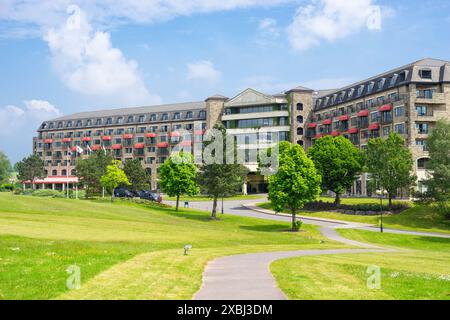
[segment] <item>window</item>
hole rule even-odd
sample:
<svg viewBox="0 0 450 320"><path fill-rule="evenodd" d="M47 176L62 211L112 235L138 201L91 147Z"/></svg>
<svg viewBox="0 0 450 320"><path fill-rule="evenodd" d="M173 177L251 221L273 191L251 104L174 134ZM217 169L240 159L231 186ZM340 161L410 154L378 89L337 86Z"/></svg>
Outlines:
<svg viewBox="0 0 450 320"><path fill-rule="evenodd" d="M366 101L366 108L370 108L374 106L375 102L374 104L374 99L370 99Z"/></svg>
<svg viewBox="0 0 450 320"><path fill-rule="evenodd" d="M303 111L303 104L301 103L297 103L297 107L296 105L297 109L297 111Z"/></svg>
<svg viewBox="0 0 450 320"><path fill-rule="evenodd" d="M427 158L421 158L417 160L417 169L425 169L427 168L427 164L429 159Z"/></svg>
<svg viewBox="0 0 450 320"><path fill-rule="evenodd" d="M166 113L162 114L162 116L161 120L164 120L162 121L167 120L168 120L168 115L169 114Z"/></svg>
<svg viewBox="0 0 450 320"><path fill-rule="evenodd" d="M395 124L394 127L394 131L397 133L401 134L405 134L406 132L405 127L405 123L398 123L400 124Z"/></svg>
<svg viewBox="0 0 450 320"><path fill-rule="evenodd" d="M390 83L389 84L390 86L394 86L397 80L398 76L398 74L394 74L390 79Z"/></svg>
<svg viewBox="0 0 450 320"><path fill-rule="evenodd" d="M96 121L96 125L102 125L102 119L100 118L99 117Z"/></svg>
<svg viewBox="0 0 450 320"><path fill-rule="evenodd" d="M352 98L354 91L353 87L352 90L351 88L348 92L348 97L349 99Z"/></svg>
<svg viewBox="0 0 450 320"><path fill-rule="evenodd" d="M385 78L381 78L383 79L379 79L377 82L377 90L381 90L384 86L385 82Z"/></svg>
<svg viewBox="0 0 450 320"><path fill-rule="evenodd" d="M390 132L390 127L388 126L384 127L383 128L383 136L389 136Z"/></svg>
<svg viewBox="0 0 450 320"><path fill-rule="evenodd" d="M72 126L72 121L68 121L66 126L68 127L66 128L71 128Z"/></svg>
<svg viewBox="0 0 450 320"><path fill-rule="evenodd" d="M199 118L206 118L206 111L200 111L199 116Z"/></svg>
<svg viewBox="0 0 450 320"><path fill-rule="evenodd" d="M186 114L186 118L188 119L192 119L193 115L193 112L192 111L188 111Z"/></svg>
<svg viewBox="0 0 450 320"><path fill-rule="evenodd" d="M128 116L127 121L127 123L131 123L134 122L134 116Z"/></svg>
<svg viewBox="0 0 450 320"><path fill-rule="evenodd" d="M58 122L57 128L60 129L63 127L63 123L62 122Z"/></svg>
<svg viewBox="0 0 450 320"><path fill-rule="evenodd" d="M403 82L406 81L406 71L404 71L400 73L399 76L399 82Z"/></svg>
<svg viewBox="0 0 450 320"><path fill-rule="evenodd" d="M181 119L181 115L180 112L175 112L173 118L174 120L178 120Z"/></svg>
<svg viewBox="0 0 450 320"><path fill-rule="evenodd" d="M87 120L86 121L86 126L91 126L92 125L92 121L93 120L89 119Z"/></svg>
<svg viewBox="0 0 450 320"><path fill-rule="evenodd" d="M427 106L419 105L416 106L416 111L418 116L426 116L428 115Z"/></svg>
<svg viewBox="0 0 450 320"><path fill-rule="evenodd" d="M416 123L416 128L419 134L428 134L428 123Z"/></svg>
<svg viewBox="0 0 450 320"><path fill-rule="evenodd" d="M77 120L76 125L76 127L81 127L82 125L82 121L81 120Z"/></svg>
<svg viewBox="0 0 450 320"><path fill-rule="evenodd" d="M150 119L150 121L156 121L157 117L157 115L155 114L151 114Z"/></svg>
<svg viewBox="0 0 450 320"><path fill-rule="evenodd" d="M423 79L432 79L432 71L429 69L422 69L420 70L419 71L419 76Z"/></svg>
<svg viewBox="0 0 450 320"><path fill-rule="evenodd" d="M357 95L360 96L362 95L364 89L364 85L362 85L358 87L357 91Z"/></svg>
<svg viewBox="0 0 450 320"><path fill-rule="evenodd" d="M145 133L146 129L146 127L139 127L137 130L138 133Z"/></svg>
<svg viewBox="0 0 450 320"><path fill-rule="evenodd" d="M118 117L117 120L117 124L122 124L123 122L123 117Z"/></svg>
<svg viewBox="0 0 450 320"><path fill-rule="evenodd" d="M385 102L385 97L383 96L379 96L381 97L377 97L377 104L379 105L383 105Z"/></svg>
<svg viewBox="0 0 450 320"><path fill-rule="evenodd" d="M374 87L374 82L373 81L369 83L368 88L368 92L372 92L372 91Z"/></svg>
<svg viewBox="0 0 450 320"><path fill-rule="evenodd" d="M107 118L106 124L109 125L113 124L112 123L112 118Z"/></svg>
<svg viewBox="0 0 450 320"><path fill-rule="evenodd" d="M301 116L297 116L297 123L302 124L304 119L303 116L299 115Z"/></svg>
<svg viewBox="0 0 450 320"><path fill-rule="evenodd" d="M404 106L399 106L394 108L394 113L395 117L401 117L405 116L405 110Z"/></svg>
<svg viewBox="0 0 450 320"><path fill-rule="evenodd" d="M394 102L398 100L398 93L394 92L395 93L390 93L388 96L389 103L390 102Z"/></svg>
<svg viewBox="0 0 450 320"><path fill-rule="evenodd" d="M378 112L373 112L370 114L371 122L377 122L379 117L378 114Z"/></svg>
<svg viewBox="0 0 450 320"><path fill-rule="evenodd" d="M140 115L138 119L139 124L140 123L143 123L145 119L145 116L144 115Z"/></svg>

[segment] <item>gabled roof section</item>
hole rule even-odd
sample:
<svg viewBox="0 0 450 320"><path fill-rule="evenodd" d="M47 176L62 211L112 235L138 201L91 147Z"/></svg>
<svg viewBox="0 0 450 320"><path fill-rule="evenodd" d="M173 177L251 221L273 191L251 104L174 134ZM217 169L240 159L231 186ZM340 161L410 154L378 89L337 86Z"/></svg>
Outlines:
<svg viewBox="0 0 450 320"><path fill-rule="evenodd" d="M248 88L236 96L225 103L225 107L239 106L256 105L263 105L277 103L281 103L285 102L285 99L262 93L255 90L251 88Z"/></svg>
<svg viewBox="0 0 450 320"><path fill-rule="evenodd" d="M286 90L286 94L293 92L312 92L315 90L302 86L298 86L296 87L291 89L287 91Z"/></svg>

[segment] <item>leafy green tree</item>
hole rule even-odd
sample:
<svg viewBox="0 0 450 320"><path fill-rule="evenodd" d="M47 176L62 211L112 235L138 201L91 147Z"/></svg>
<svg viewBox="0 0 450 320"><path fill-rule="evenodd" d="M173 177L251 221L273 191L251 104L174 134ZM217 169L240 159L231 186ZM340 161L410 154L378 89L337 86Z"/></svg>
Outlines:
<svg viewBox="0 0 450 320"><path fill-rule="evenodd" d="M0 183L7 182L7 181L10 176L12 171L12 167L10 162L6 154L0 151Z"/></svg>
<svg viewBox="0 0 450 320"><path fill-rule="evenodd" d="M235 161L225 161L223 158L223 162L203 164L200 170L198 180L202 193L206 194L213 198L213 205L211 215L212 220L217 218L217 201L219 197L230 196L237 194L240 190L245 180L248 173L248 169ZM225 127L220 122L212 128L221 132L222 142L223 144L217 147L222 148L223 154L226 154L227 139L231 139L233 138L227 135ZM208 146L215 141L210 141L204 144ZM237 154L234 154L234 160L235 160Z"/></svg>
<svg viewBox="0 0 450 320"><path fill-rule="evenodd" d="M427 142L429 154L429 160L427 164L427 169L430 170L430 178L425 184L427 185L429 194L439 203L441 208L448 208L447 202L450 200L450 123L446 120L439 120L434 128L430 133Z"/></svg>
<svg viewBox="0 0 450 320"><path fill-rule="evenodd" d="M363 154L347 139L340 136L338 137L326 136L316 141L315 145L309 149L308 154L313 161L318 172L322 177L322 188L331 191L335 193L335 204L337 207L340 203L340 195L350 188L355 180L357 175L363 170Z"/></svg>
<svg viewBox="0 0 450 320"><path fill-rule="evenodd" d="M366 152L366 170L370 175L372 184L372 188L376 188L387 191L389 202L389 207L392 207L392 199L397 193L399 189L406 188L410 188L415 181L415 177L411 175L413 164L412 155L410 151L405 145L404 139L398 133L391 133L387 139L377 138L369 140Z"/></svg>
<svg viewBox="0 0 450 320"><path fill-rule="evenodd" d="M121 162L114 159L111 164L107 166L105 175L100 178L101 185L107 190L107 192L111 194L111 202L115 201L114 200L114 190L120 185L130 185L127 177L125 173L119 166Z"/></svg>
<svg viewBox="0 0 450 320"><path fill-rule="evenodd" d="M279 145L279 156L278 169L275 174L269 177L269 199L273 208L277 213L288 207L292 215L292 231L298 231L298 227L296 219L297 212L303 207L305 203L315 200L321 194L321 176L317 171L312 160L308 158L301 146L297 145L293 145L288 142L281 142Z"/></svg>
<svg viewBox="0 0 450 320"><path fill-rule="evenodd" d="M123 170L127 176L129 181L131 185L131 189L134 191L145 189L149 188L150 177L146 171L143 167L140 160L136 158L137 159L129 159L124 162L123 166Z"/></svg>
<svg viewBox="0 0 450 320"><path fill-rule="evenodd" d="M86 189L85 197L88 198L100 193L102 186L100 182L100 178L106 173L107 166L111 164L114 158L108 153L98 150L91 154L88 158L82 159L79 158L76 163L76 174L79 179L80 184L84 185Z"/></svg>
<svg viewBox="0 0 450 320"><path fill-rule="evenodd" d="M25 158L21 161L16 164L16 168L18 173L18 181L29 181L33 182L37 179L41 179L45 177L44 165L43 161L36 153Z"/></svg>
<svg viewBox="0 0 450 320"><path fill-rule="evenodd" d="M192 154L180 152L182 153L175 153L168 159L164 163L160 168L159 173L159 182L162 191L172 197L176 196L176 212L179 208L179 202L180 196L185 194L191 196L197 195L200 191L197 180L197 168L193 160Z"/></svg>

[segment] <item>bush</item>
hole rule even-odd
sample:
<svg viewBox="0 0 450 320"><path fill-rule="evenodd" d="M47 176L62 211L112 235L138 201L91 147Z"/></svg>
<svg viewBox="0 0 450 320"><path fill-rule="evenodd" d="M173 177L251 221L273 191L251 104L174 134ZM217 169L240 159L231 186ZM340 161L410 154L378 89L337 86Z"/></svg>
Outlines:
<svg viewBox="0 0 450 320"><path fill-rule="evenodd" d="M446 219L450 219L450 202L446 201L439 201L441 202L436 202L435 207L438 214L442 216Z"/></svg>
<svg viewBox="0 0 450 320"><path fill-rule="evenodd" d="M378 212L382 210L380 204L371 203L361 204L340 204L337 208L334 203L321 201L316 201L308 203L304 206L304 209L312 211L326 211L345 210L362 211L369 212L367 211ZM394 202L389 210L386 200L383 205L383 211L400 212L409 208L410 206L407 202Z"/></svg>
<svg viewBox="0 0 450 320"><path fill-rule="evenodd" d="M43 197L62 198L66 198L66 194L60 191L48 189L45 189L41 190L36 190L30 194L34 195L32 196Z"/></svg>
<svg viewBox="0 0 450 320"><path fill-rule="evenodd" d="M299 231L300 230L303 223L301 220L296 220L295 225L294 223L294 227L295 231Z"/></svg>
<svg viewBox="0 0 450 320"><path fill-rule="evenodd" d="M434 202L435 201L434 197L430 191L422 192L416 191L412 193L412 194L415 203L423 205L428 205Z"/></svg>
<svg viewBox="0 0 450 320"><path fill-rule="evenodd" d="M5 183L0 185L0 192L4 192L13 191L14 189L14 185L9 183Z"/></svg>
<svg viewBox="0 0 450 320"><path fill-rule="evenodd" d="M16 188L13 190L13 194L15 195L19 195L23 194L23 189L21 188Z"/></svg>

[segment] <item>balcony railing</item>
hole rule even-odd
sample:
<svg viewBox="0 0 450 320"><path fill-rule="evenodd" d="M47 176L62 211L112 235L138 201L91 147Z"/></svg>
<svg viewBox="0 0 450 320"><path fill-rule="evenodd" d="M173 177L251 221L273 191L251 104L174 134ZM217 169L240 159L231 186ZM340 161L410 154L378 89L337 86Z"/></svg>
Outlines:
<svg viewBox="0 0 450 320"><path fill-rule="evenodd" d="M433 117L434 113L433 110L427 110L425 111L418 111L417 114L418 117Z"/></svg>

